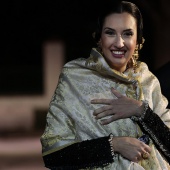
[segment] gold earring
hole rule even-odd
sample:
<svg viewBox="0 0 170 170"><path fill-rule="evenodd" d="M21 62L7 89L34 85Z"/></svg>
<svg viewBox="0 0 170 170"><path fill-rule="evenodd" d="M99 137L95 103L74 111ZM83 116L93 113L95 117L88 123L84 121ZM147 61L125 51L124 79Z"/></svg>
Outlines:
<svg viewBox="0 0 170 170"><path fill-rule="evenodd" d="M132 60L132 66L135 73L136 73L137 65L138 67L137 60L139 58L138 47L139 49L138 45L137 45L134 51L134 55L133 53L131 60Z"/></svg>
<svg viewBox="0 0 170 170"><path fill-rule="evenodd" d="M143 43L136 45L136 47L133 54L131 59L132 61L132 66L135 73L138 72L136 70L138 66L137 61L139 57L139 50L141 50L145 41L145 40L142 36L142 42Z"/></svg>

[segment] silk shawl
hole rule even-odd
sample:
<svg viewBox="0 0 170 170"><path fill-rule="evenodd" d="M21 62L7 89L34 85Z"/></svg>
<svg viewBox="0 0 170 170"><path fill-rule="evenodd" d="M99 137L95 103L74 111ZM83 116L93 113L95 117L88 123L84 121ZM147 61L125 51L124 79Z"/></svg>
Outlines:
<svg viewBox="0 0 170 170"><path fill-rule="evenodd" d="M161 93L160 85L158 80L148 69L147 65L142 62L138 62L137 74L132 68L127 69L123 74L110 68L102 55L93 47L89 59L80 58L67 63L63 68L57 87L50 103L49 110L47 116L47 124L44 133L41 137L43 155L46 155L61 149L74 143L89 139L94 139L100 137L107 136L111 133L115 136L128 136L137 138L143 134L138 125L129 118L125 119L121 119L104 126L100 124L100 120L97 121L92 114L94 110L102 106L101 104L91 104L90 101L97 98L116 99L116 97L111 92L111 87L113 87L122 94L128 97L140 100L147 100L151 109L156 113L157 113L167 126L170 127L170 111L166 107L168 103L165 97ZM152 149L151 156L147 159L143 160L138 163L132 162L124 158L118 153L113 163L105 167L106 170L112 169L117 170L144 170L162 170L160 169L168 170L168 166L151 141L150 146ZM103 168L95 168L99 170Z"/></svg>

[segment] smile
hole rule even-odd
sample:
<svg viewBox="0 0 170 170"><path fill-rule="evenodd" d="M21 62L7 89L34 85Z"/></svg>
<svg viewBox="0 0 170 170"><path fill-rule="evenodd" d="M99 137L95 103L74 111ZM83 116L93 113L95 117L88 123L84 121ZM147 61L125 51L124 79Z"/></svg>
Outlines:
<svg viewBox="0 0 170 170"><path fill-rule="evenodd" d="M123 51L112 51L113 54L118 55L124 55L126 53Z"/></svg>
<svg viewBox="0 0 170 170"><path fill-rule="evenodd" d="M111 52L113 57L116 58L123 58L125 56L125 52L127 51L121 50L112 50Z"/></svg>

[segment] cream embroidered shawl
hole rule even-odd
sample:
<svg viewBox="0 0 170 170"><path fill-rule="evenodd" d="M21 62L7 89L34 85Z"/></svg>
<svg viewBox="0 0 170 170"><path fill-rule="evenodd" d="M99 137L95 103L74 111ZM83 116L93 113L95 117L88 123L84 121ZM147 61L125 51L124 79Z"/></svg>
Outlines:
<svg viewBox="0 0 170 170"><path fill-rule="evenodd" d="M43 149L43 155L51 153L76 142L100 137L107 136L111 133L116 136L128 136L138 138L142 133L140 129L130 118L118 120L104 126L99 123L101 122L95 120L92 114L95 109L101 107L101 105L95 105L90 103L91 100L97 98L102 98L111 99L116 98L111 92L111 87L113 87L124 95L140 100L143 99L149 101L149 104L153 111L159 115L166 125L170 126L170 113L168 109L166 109L167 104L167 100L162 96L159 83L156 77L149 71L147 65L139 61L138 66L137 73L133 73L133 69L129 69L122 73L116 71L110 68L102 56L96 49L92 49L90 57L86 59L81 58L70 62L65 65L60 76L59 82L52 99L50 105L47 117L47 123L45 131L41 138ZM167 170L168 166L153 144L149 144L152 148L152 153L149 159L144 160L138 163L138 164L125 159L119 154L112 164L108 165L103 169L110 170L129 170L133 169L136 170Z"/></svg>

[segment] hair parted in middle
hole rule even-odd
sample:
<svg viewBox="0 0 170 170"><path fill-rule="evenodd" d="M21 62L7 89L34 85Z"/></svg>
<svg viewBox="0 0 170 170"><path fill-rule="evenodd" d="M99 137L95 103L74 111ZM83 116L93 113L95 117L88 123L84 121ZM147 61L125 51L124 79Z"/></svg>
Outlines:
<svg viewBox="0 0 170 170"><path fill-rule="evenodd" d="M133 3L127 1L111 0L107 0L103 5L101 13L98 18L97 23L97 27L94 35L93 36L96 42L98 42L100 39L104 22L106 17L110 15L110 14L117 13L122 14L120 13L126 12L133 16L135 18L137 25L137 42L138 44L142 44L143 42L143 37L142 39L143 33L143 19L140 11L137 6Z"/></svg>
<svg viewBox="0 0 170 170"><path fill-rule="evenodd" d="M137 26L137 44L134 53L128 63L128 68L132 67L134 70L135 73L138 66L137 61L139 57L139 53L138 52L142 47L145 40L144 41L143 34L143 19L140 11L137 6L133 3L127 1L113 0L108 0L103 4L101 13L98 18L97 23L96 30L94 34L93 32L93 37L96 42L98 49L101 54L103 54L100 45L100 40L102 32L104 22L106 17L110 15L115 13L120 14L126 12L133 16L135 18Z"/></svg>

